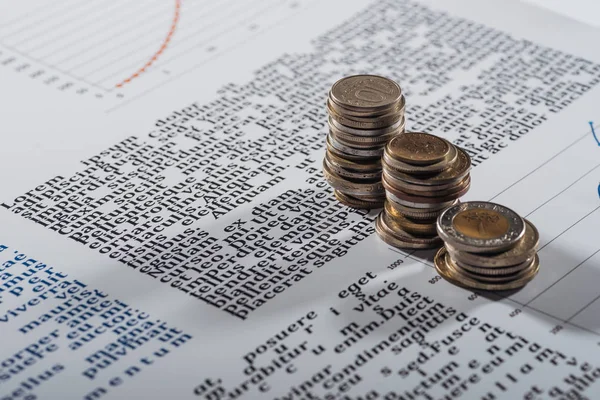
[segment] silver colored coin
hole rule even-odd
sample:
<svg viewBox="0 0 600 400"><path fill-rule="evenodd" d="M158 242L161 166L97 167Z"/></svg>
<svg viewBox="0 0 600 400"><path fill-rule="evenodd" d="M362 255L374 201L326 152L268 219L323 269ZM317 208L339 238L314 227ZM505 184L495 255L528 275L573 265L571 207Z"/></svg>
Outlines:
<svg viewBox="0 0 600 400"><path fill-rule="evenodd" d="M457 254L450 251L448 247L446 247L451 258L456 265L461 268L471 273L488 276L511 275L522 271L530 266L536 254L534 253L523 263L508 267L496 268L483 267L471 265L463 262L459 259Z"/></svg>
<svg viewBox="0 0 600 400"><path fill-rule="evenodd" d="M341 168L330 161L326 154L324 161L328 168L334 173L342 177L357 180L362 180L377 179L381 177L381 170L376 170L367 172L365 171L357 171Z"/></svg>
<svg viewBox="0 0 600 400"><path fill-rule="evenodd" d="M446 168L457 160L458 154L456 147L447 142L450 146L450 150L446 158L442 161L428 165L415 165L406 163L393 158L386 148L383 154L383 161L393 170L414 175L424 175L438 173L444 171Z"/></svg>
<svg viewBox="0 0 600 400"><path fill-rule="evenodd" d="M524 263L536 254L539 243L539 234L535 226L529 220L525 219L526 229L523 238L519 241L517 245L510 249L505 251L492 254L476 254L457 250L447 243L446 247L453 258L461 261L466 264L473 265L483 268L493 269L510 267Z"/></svg>
<svg viewBox="0 0 600 400"><path fill-rule="evenodd" d="M376 234L386 243L394 247L404 249L432 249L440 247L443 243L441 239L437 236L427 237L421 237L413 235L396 226L393 227L389 226L391 219L383 210L377 218L375 226Z"/></svg>
<svg viewBox="0 0 600 400"><path fill-rule="evenodd" d="M398 135L398 131L392 131L388 133L382 135L376 136L360 136L349 134L338 129L331 125L329 125L329 130L335 137L339 141L343 143L348 143L348 145L357 147L362 146L375 146L384 145L390 140L397 135Z"/></svg>
<svg viewBox="0 0 600 400"><path fill-rule="evenodd" d="M328 112L331 118L343 125L359 129L365 129L369 130L380 129L391 126L404 118L403 113L395 112L374 118L364 118L360 119L353 117L351 118L345 115L340 115L328 107Z"/></svg>
<svg viewBox="0 0 600 400"><path fill-rule="evenodd" d="M367 137L378 136L384 135L394 131L404 132L405 126L405 118L403 117L398 121L392 125L384 128L378 129L359 129L346 126L341 124L330 116L329 119L329 124L339 130L348 134L359 136Z"/></svg>
<svg viewBox="0 0 600 400"><path fill-rule="evenodd" d="M469 175L463 180L452 186L446 189L440 189L436 186L423 186L419 192L405 187L402 183L398 184L393 180L392 176L393 172L390 172L384 165L382 176L392 192L395 190L405 195L414 197L441 198L450 196L456 193L462 193L467 186L470 186L471 179ZM403 197L398 194L393 193L398 197ZM405 198L405 200L411 200L413 199Z"/></svg>
<svg viewBox="0 0 600 400"><path fill-rule="evenodd" d="M329 162L337 167L353 171L367 172L378 171L382 172L381 159L379 158L370 159L366 159L359 157L355 157L359 160L353 160L349 159L347 155L339 155L337 150L331 151L333 149L328 146L325 155L328 159Z"/></svg>
<svg viewBox="0 0 600 400"><path fill-rule="evenodd" d="M461 181L466 177L460 177L448 183L437 185L421 185L407 182L398 177L394 170L390 171L386 164L383 160L382 165L386 173L386 177L389 183L398 188L402 190L406 189L411 191L422 192L431 192L441 190L451 189L461 183Z"/></svg>
<svg viewBox="0 0 600 400"><path fill-rule="evenodd" d="M373 149L360 149L344 145L338 141L330 134L328 134L327 139L327 143L332 147L342 153L355 156L362 157L379 157L383 152L383 146Z"/></svg>
<svg viewBox="0 0 600 400"><path fill-rule="evenodd" d="M458 286L466 288L493 291L513 290L524 286L534 278L539 271L539 256L535 256L530 266L525 269L526 274L510 281L497 283L483 282L480 280L472 279L465 274L464 270L454 264L445 246L436 253L434 260L434 264L437 271L440 275L448 281Z"/></svg>
<svg viewBox="0 0 600 400"><path fill-rule="evenodd" d="M532 259L518 270L512 273L504 274L481 274L464 269L451 259L451 262L454 262L454 268L461 270L461 274L466 278L486 283L498 283L498 284L511 282L516 281L525 277L530 274L530 270L533 266L535 255Z"/></svg>
<svg viewBox="0 0 600 400"><path fill-rule="evenodd" d="M387 200L393 208L399 213L407 217L420 220L427 220L436 219L443 212L446 207L438 210L431 210L427 209L410 207L397 203L386 196ZM450 206L457 204L460 200L455 200Z"/></svg>
<svg viewBox="0 0 600 400"><path fill-rule="evenodd" d="M376 75L354 75L342 78L333 84L329 95L330 99L343 108L349 109L360 112L377 112L394 106L400 99L402 95L402 91L399 85L391 79Z"/></svg>
<svg viewBox="0 0 600 400"><path fill-rule="evenodd" d="M380 164L381 160L381 156L368 156L352 154L345 153L336 148L331 145L329 134L326 137L326 148L328 152L339 159L343 159L347 162L351 162L367 164Z"/></svg>
<svg viewBox="0 0 600 400"><path fill-rule="evenodd" d="M454 163L450 163L447 169L437 174L427 175L413 175L397 171L393 173L396 178L413 184L434 186L442 184L446 184L462 180L464 178L468 175L471 168L471 160L468 154L460 148L455 146L458 153L458 157Z"/></svg>
<svg viewBox="0 0 600 400"><path fill-rule="evenodd" d="M326 103L327 108L329 108L334 112L340 115L345 115L349 116L353 118L375 118L384 115L397 112L404 113L406 104L406 101L404 95L401 95L397 102L393 104L388 108L377 111L358 111L352 110L348 108L342 107L335 102L331 97L331 90L328 99Z"/></svg>
<svg viewBox="0 0 600 400"><path fill-rule="evenodd" d="M462 251L474 253L496 253L515 247L525 234L525 221L514 211L496 203L476 201L462 203L451 207L444 211L438 218L436 226L440 237L453 248Z"/></svg>
<svg viewBox="0 0 600 400"><path fill-rule="evenodd" d="M385 146L387 142L391 136L387 135L383 136L366 138L360 137L357 139L368 139L366 140L359 140L357 141L353 140L355 136L346 136L342 134L339 134L339 131L330 128L329 135L337 142L341 144L352 148L368 150L380 149Z"/></svg>
<svg viewBox="0 0 600 400"><path fill-rule="evenodd" d="M439 193L430 192L428 196L410 194L402 191L390 184L387 180L385 171L385 169L381 179L385 190L397 198L407 203L418 204L443 204L451 202L463 196L470 188L470 178L461 183L457 188ZM410 204L405 204L410 206Z"/></svg>
<svg viewBox="0 0 600 400"><path fill-rule="evenodd" d="M446 208L456 204L456 199L447 202L439 203L419 203L407 201L400 199L392 193L390 191L386 191L386 195L387 199L396 203L403 206L407 207L432 211L444 210Z"/></svg>
<svg viewBox="0 0 600 400"><path fill-rule="evenodd" d="M324 159L322 170L325 179L331 187L345 194L353 196L369 196L375 198L379 197L383 200L385 197L385 191L379 180L353 180L339 176L329 169L328 166Z"/></svg>

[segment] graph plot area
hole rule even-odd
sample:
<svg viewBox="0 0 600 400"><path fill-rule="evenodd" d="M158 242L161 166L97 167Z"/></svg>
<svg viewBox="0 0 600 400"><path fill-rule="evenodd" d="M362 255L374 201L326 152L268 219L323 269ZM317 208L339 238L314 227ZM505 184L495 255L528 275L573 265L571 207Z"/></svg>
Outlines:
<svg viewBox="0 0 600 400"><path fill-rule="evenodd" d="M199 65L247 40L301 9L310 0L259 0L251 2L242 2L234 0L149 0L141 2L134 0L63 0L49 3L19 4L18 10L0 15L0 71L7 69L40 81L59 90L74 92L81 95L95 93L96 97L123 98L158 85L195 65Z"/></svg>

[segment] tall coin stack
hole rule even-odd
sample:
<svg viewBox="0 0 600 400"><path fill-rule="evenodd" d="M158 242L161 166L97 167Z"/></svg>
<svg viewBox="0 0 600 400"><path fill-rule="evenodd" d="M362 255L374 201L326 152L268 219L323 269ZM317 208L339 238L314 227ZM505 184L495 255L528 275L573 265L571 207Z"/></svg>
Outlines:
<svg viewBox="0 0 600 400"><path fill-rule="evenodd" d="M409 249L424 249L437 248L443 244L436 231L436 220L443 210L458 203L458 199L470 189L470 179L471 159L467 153L446 140L431 134L418 132L407 132L393 138L385 148L382 161L383 172L382 183L386 192L385 207L376 222L376 231L382 240L394 247Z"/></svg>
<svg viewBox="0 0 600 400"><path fill-rule="evenodd" d="M539 259L537 255L537 249L539 242L539 233L531 222L521 217L515 212L501 205L488 202L465 202L447 209L437 219L437 231L446 244L436 254L434 261L438 273L447 280L462 287L486 290L509 290L522 287L535 277L539 270Z"/></svg>
<svg viewBox="0 0 600 400"><path fill-rule="evenodd" d="M384 207L385 193L381 180L382 169L381 158L385 145L390 139L404 131L405 121L404 115L405 107L405 99L400 86L390 79L373 75L357 75L344 78L336 82L330 90L327 102L329 132L327 136L327 150L323 162L323 173L326 180L334 189L335 196L341 203L354 208L371 209Z"/></svg>

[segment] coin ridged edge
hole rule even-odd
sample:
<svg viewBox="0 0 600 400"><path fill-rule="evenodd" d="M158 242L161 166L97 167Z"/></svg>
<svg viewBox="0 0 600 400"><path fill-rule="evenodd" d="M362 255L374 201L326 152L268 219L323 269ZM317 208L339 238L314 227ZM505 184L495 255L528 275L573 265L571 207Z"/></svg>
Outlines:
<svg viewBox="0 0 600 400"><path fill-rule="evenodd" d="M436 254L434 258L434 265L438 273L446 280L455 285L468 289L475 289L491 291L497 291L512 290L520 288L524 286L532 280L536 276L539 271L539 257L536 255L530 268L531 270L527 278L502 284L486 284L472 280L460 275L460 272L453 269L448 264L446 258L448 255L446 248L442 247ZM455 275L459 275L460 279Z"/></svg>
<svg viewBox="0 0 600 400"><path fill-rule="evenodd" d="M441 240L435 242L427 243L417 243L405 241L398 238L394 236L389 233L381 226L385 222L382 222L382 218L383 210L377 218L375 226L375 230L378 235L384 242L393 247L401 249L409 249L420 250L433 249L438 247L442 244Z"/></svg>

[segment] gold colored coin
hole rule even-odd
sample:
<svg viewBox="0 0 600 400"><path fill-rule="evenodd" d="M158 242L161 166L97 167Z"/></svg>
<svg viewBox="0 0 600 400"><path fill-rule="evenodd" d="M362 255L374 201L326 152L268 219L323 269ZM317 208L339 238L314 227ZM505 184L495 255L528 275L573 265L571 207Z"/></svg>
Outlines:
<svg viewBox="0 0 600 400"><path fill-rule="evenodd" d="M337 200L341 203L349 207L357 209L369 209L367 210L382 208L384 203L384 197L380 198L379 201L368 201L362 200L356 197L345 194L337 190L334 190L334 194Z"/></svg>
<svg viewBox="0 0 600 400"><path fill-rule="evenodd" d="M400 113L404 114L406 103L405 98L402 94L397 102L388 108L375 111L356 111L348 108L344 108L340 106L334 101L329 97L327 101L326 106L334 112L339 115L345 115L351 118L375 118L384 115L392 113Z"/></svg>
<svg viewBox="0 0 600 400"><path fill-rule="evenodd" d="M385 212L381 212L376 220L375 229L379 237L386 243L394 247L402 249L433 249L442 245L443 243L439 237L429 238L419 238L409 234L400 230L393 230L388 227L384 221Z"/></svg>
<svg viewBox="0 0 600 400"><path fill-rule="evenodd" d="M357 149L363 151L368 151L377 150L378 154L382 154L382 150L386 143L385 137L381 138L384 140L362 140L354 141L351 137L339 135L334 129L330 129L328 134L332 139L332 145L339 144L346 147L350 147L352 149ZM377 139L375 138L358 138L361 139ZM388 136L387 140L394 136ZM342 151L344 150L340 148Z"/></svg>
<svg viewBox="0 0 600 400"><path fill-rule="evenodd" d="M469 174L461 178L456 180L449 183L438 185L420 185L411 183L407 183L406 181L399 179L395 176L395 172L391 171L387 167L386 163L382 161L382 167L387 170L386 177L389 183L403 191L407 193L414 194L418 194L424 192L432 192L449 189L455 187L469 178Z"/></svg>
<svg viewBox="0 0 600 400"><path fill-rule="evenodd" d="M535 255L539 242L539 233L534 225L525 218L525 232L523 237L514 247L502 252L482 255L461 251L453 248L450 244L446 244L446 246L453 257L464 263L471 265L475 265L481 268L490 268L488 269L509 267L524 263Z"/></svg>
<svg viewBox="0 0 600 400"><path fill-rule="evenodd" d="M414 204L434 204L445 203L456 200L466 194L470 188L470 179L464 182L454 190L444 192L446 195L434 197L418 196L407 193L397 189L397 188L390 184L385 173L383 173L381 178L383 186L387 192L393 194L394 197L402 201L402 204L411 206Z"/></svg>
<svg viewBox="0 0 600 400"><path fill-rule="evenodd" d="M389 205L390 203L386 201L384 207L386 212L390 218L392 220L406 232L413 235L420 236L437 236L435 220L424 221L420 221L412 220L403 215L398 213Z"/></svg>
<svg viewBox="0 0 600 400"><path fill-rule="evenodd" d="M406 241L411 241L429 243L439 243L437 233L432 233L428 235L421 233L417 234L409 232L405 229L403 227L396 218L388 214L385 210L381 213L384 226L388 228L394 236L401 238Z"/></svg>
<svg viewBox="0 0 600 400"><path fill-rule="evenodd" d="M391 113L372 118L367 118L351 117L346 115L342 115L337 113L328 106L328 112L331 118L341 124L353 128L370 130L381 129L395 124L404 117L404 113L395 111Z"/></svg>
<svg viewBox="0 0 600 400"><path fill-rule="evenodd" d="M463 150L456 146L454 146L458 152L456 160L448 165L446 169L438 173L434 173L426 175L414 175L409 173L405 173L397 170L394 171L394 176L398 179L402 180L408 183L422 185L431 185L431 186L447 184L454 182L463 178L468 174L471 168L471 160L468 154Z"/></svg>
<svg viewBox="0 0 600 400"><path fill-rule="evenodd" d="M456 200L447 206L445 206L442 208L432 210L419 208L408 207L401 204L397 203L391 199L386 195L386 203L389 203L389 208L394 211L389 213L393 215L396 214L401 214L410 218L417 220L435 221L439 215L443 212L446 207L457 204L460 200Z"/></svg>
<svg viewBox="0 0 600 400"><path fill-rule="evenodd" d="M516 246L525 234L525 221L514 211L504 206L490 202L476 201L469 201L446 209L439 217L437 223L439 236L452 247L458 250L479 254L496 253L508 250ZM385 187L385 176L381 176L383 181Z"/></svg>
<svg viewBox="0 0 600 400"><path fill-rule="evenodd" d="M455 265L468 272L474 273L476 274L489 276L508 275L514 274L523 270L529 267L535 256L535 253L532 253L530 257L524 262L520 264L508 267L495 268L474 266L463 262L460 258L460 255L451 251L449 247L446 244L446 248L449 254Z"/></svg>
<svg viewBox="0 0 600 400"><path fill-rule="evenodd" d="M351 180L340 176L332 172L328 167L326 163L323 163L322 171L325 179L331 187L349 195L385 196L385 191L379 180Z"/></svg>
<svg viewBox="0 0 600 400"><path fill-rule="evenodd" d="M444 161L451 149L451 144L442 138L427 133L417 132L407 132L394 138L387 144L387 150L390 156L395 159L409 164L420 165L428 165Z"/></svg>
<svg viewBox="0 0 600 400"><path fill-rule="evenodd" d="M438 198L449 196L462 191L466 186L470 186L471 180L469 175L462 180L449 187L444 189L440 189L436 186L421 186L426 190L420 190L418 191L406 188L402 182L395 179L392 174L384 167L382 176L385 176L386 182L395 189L400 191L405 194L420 197L425 197L429 198L433 197Z"/></svg>
<svg viewBox="0 0 600 400"><path fill-rule="evenodd" d="M348 170L355 171L365 172L378 171L381 173L382 167L380 158L371 159L349 160L329 151L327 151L325 156L329 162L339 168L343 168Z"/></svg>
<svg viewBox="0 0 600 400"><path fill-rule="evenodd" d="M381 179L381 170L363 171L348 170L348 169L338 167L338 166L330 162L330 161L326 154L323 161L332 172L342 177L357 180Z"/></svg>
<svg viewBox="0 0 600 400"><path fill-rule="evenodd" d="M375 112L393 107L399 100L402 94L400 86L392 80L387 78L375 75L355 75L342 78L333 85L330 92L330 99L343 108L363 112Z"/></svg>
<svg viewBox="0 0 600 400"><path fill-rule="evenodd" d="M337 140L331 131L330 131L326 139L326 144L331 147L344 154L353 156L358 157L370 158L375 157L380 157L383 153L383 144L382 144L368 148L362 148L352 147L344 144Z"/></svg>
<svg viewBox="0 0 600 400"><path fill-rule="evenodd" d="M419 165L411 164L395 159L390 152L390 143L398 138L394 138L385 147L383 155L383 160L386 166L391 170L413 175L429 175L442 172L458 159L458 150L452 144L448 143L450 147L448 152L442 160L433 164L423 165Z"/></svg>
<svg viewBox="0 0 600 400"><path fill-rule="evenodd" d="M509 226L509 221L505 216L494 210L476 209L468 209L457 214L453 220L454 229L460 234L476 239L491 239L500 237L508 232Z"/></svg>
<svg viewBox="0 0 600 400"><path fill-rule="evenodd" d="M536 255L530 266L526 269L527 273L515 280L503 283L489 283L483 282L470 278L461 272L461 270L456 268L451 259L445 247L442 247L437 253L434 259L434 264L437 271L444 279L456 285L464 288L494 291L513 290L524 286L534 278L539 271L539 257Z"/></svg>
<svg viewBox="0 0 600 400"><path fill-rule="evenodd" d="M477 273L464 269L460 266L450 257L449 258L452 266L455 270L459 270L461 274L468 278L479 282L500 284L515 281L527 276L530 273L529 268L531 268L533 261L533 259L527 264L522 267L521 270L507 274L481 274Z"/></svg>
<svg viewBox="0 0 600 400"><path fill-rule="evenodd" d="M347 134L362 137L374 137L386 134L393 132L398 134L405 132L405 125L406 121L404 116L396 123L390 126L384 128L368 130L366 129L357 129L343 125L338 122L329 116L328 121L328 125L334 128Z"/></svg>
<svg viewBox="0 0 600 400"><path fill-rule="evenodd" d="M413 208L420 209L424 211L445 211L445 209L452 206L456 204L456 199L450 201L438 203L424 203L416 202L418 203L403 200L397 197L390 191L386 189L386 198L391 201L398 205L404 206L409 208ZM382 181L383 183L383 176Z"/></svg>
<svg viewBox="0 0 600 400"><path fill-rule="evenodd" d="M350 134L343 132L335 127L336 126L329 125L329 131L335 138L338 141L349 146L356 147L366 147L385 146L388 141L399 133L396 131L389 132L389 133L377 136L361 136Z"/></svg>
<svg viewBox="0 0 600 400"><path fill-rule="evenodd" d="M403 116L399 121L392 125L388 126L384 128L376 129L357 129L346 126L341 124L334 119L329 116L328 123L329 126L347 134L362 137L371 137L385 135L393 132L397 134L404 133L406 126L406 120Z"/></svg>
<svg viewBox="0 0 600 400"><path fill-rule="evenodd" d="M335 155L339 157L350 161L367 162L381 162L381 157L377 155L369 156L353 154L349 154L344 152L333 146L330 139L330 135L327 135L326 140L326 148L328 152Z"/></svg>

